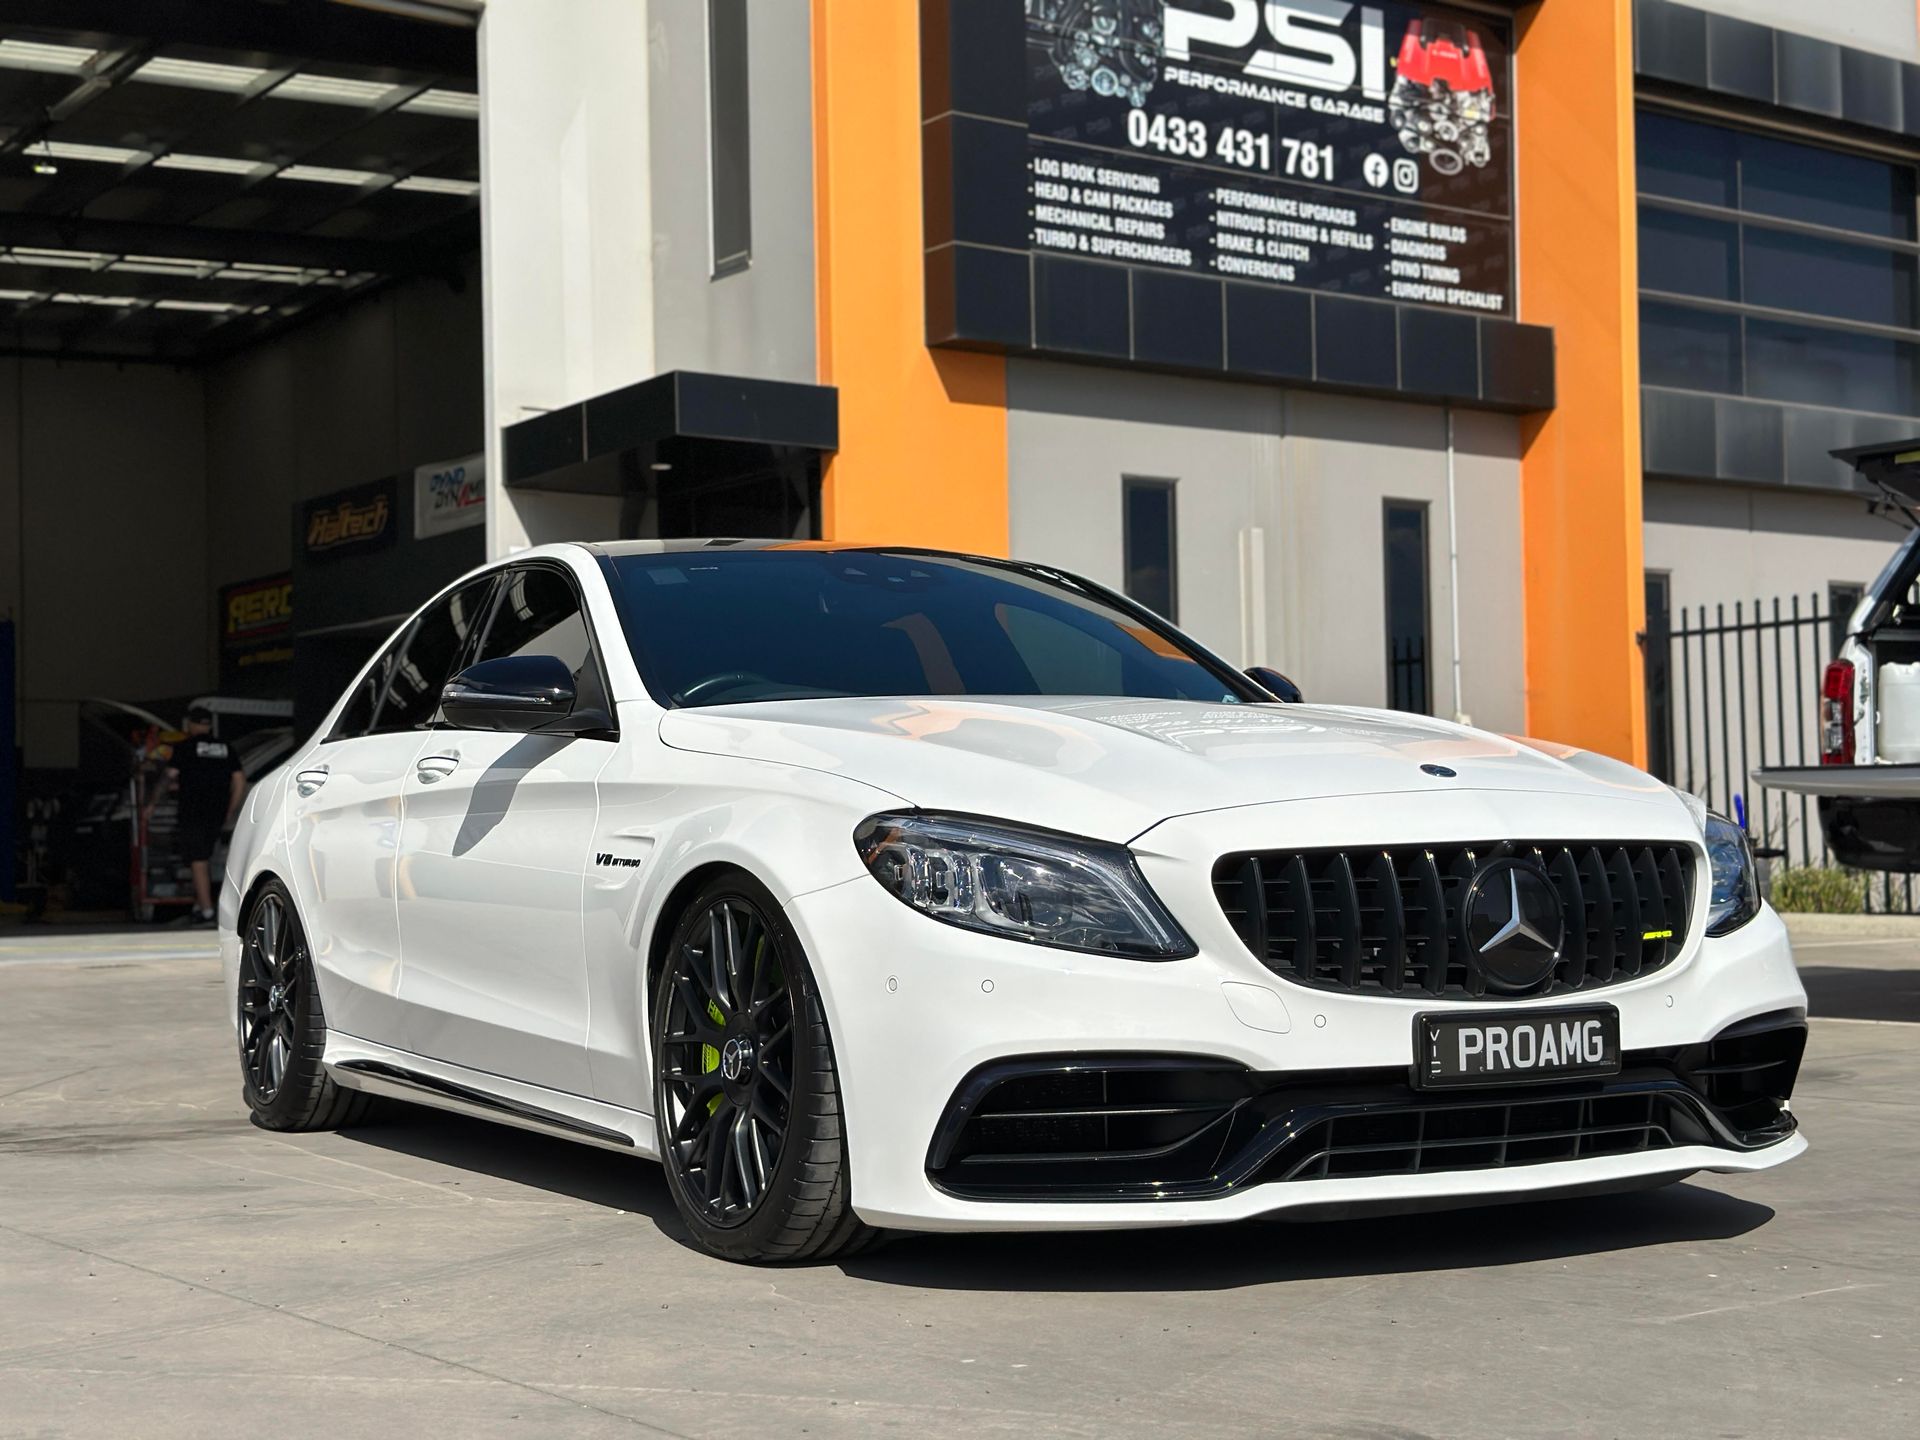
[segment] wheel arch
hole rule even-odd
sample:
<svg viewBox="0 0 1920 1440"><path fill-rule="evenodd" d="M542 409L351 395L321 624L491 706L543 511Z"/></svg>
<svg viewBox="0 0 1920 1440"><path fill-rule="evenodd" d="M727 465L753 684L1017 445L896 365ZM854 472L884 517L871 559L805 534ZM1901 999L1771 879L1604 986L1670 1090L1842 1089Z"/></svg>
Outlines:
<svg viewBox="0 0 1920 1440"><path fill-rule="evenodd" d="M676 879L657 909L653 926L645 945L646 958L641 1006L645 1050L651 1062L652 1038L652 1008L659 977L666 960L670 941L694 895L716 878L730 874L744 875L765 887L767 882L745 865L729 860L715 859L695 866Z"/></svg>
<svg viewBox="0 0 1920 1440"><path fill-rule="evenodd" d="M236 932L244 938L242 928L247 914L261 893L269 884L278 882L292 899L293 895L292 887L271 867L263 867L253 877L240 897L235 916ZM295 903L297 915L297 899Z"/></svg>

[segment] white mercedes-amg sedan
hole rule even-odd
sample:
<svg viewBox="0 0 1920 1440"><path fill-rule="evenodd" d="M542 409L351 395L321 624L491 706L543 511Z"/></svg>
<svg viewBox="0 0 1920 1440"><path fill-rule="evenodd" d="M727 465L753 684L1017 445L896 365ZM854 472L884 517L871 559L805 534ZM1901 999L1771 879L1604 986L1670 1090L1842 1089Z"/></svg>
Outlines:
<svg viewBox="0 0 1920 1440"><path fill-rule="evenodd" d="M278 1131L346 1126L382 1094L657 1158L695 1242L732 1260L843 1256L885 1230L1103 1228L1400 1210L1656 1186L1702 1171L1759 1171L1804 1150L1789 1103L1805 1040L1805 1000L1782 924L1761 900L1744 836L1692 799L1614 760L1403 714L1308 704L1274 671L1238 672L1130 600L1045 566L918 550L720 541L547 546L481 570L442 592L398 631L284 768L255 788L232 847L219 918L245 1095L258 1124Z"/></svg>

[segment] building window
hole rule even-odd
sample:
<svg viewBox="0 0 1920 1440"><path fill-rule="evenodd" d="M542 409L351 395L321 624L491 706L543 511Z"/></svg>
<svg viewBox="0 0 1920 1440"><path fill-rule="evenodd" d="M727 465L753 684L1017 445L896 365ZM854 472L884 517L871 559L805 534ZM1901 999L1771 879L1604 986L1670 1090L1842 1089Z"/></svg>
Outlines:
<svg viewBox="0 0 1920 1440"><path fill-rule="evenodd" d="M1385 609L1388 671L1388 707L1422 714L1431 713L1429 673L1430 635L1430 608L1427 531L1428 509L1426 503L1388 500L1384 508Z"/></svg>
<svg viewBox="0 0 1920 1440"><path fill-rule="evenodd" d="M1123 480L1124 589L1128 596L1171 622L1177 622L1176 525L1175 483L1169 480L1128 477Z"/></svg>
<svg viewBox="0 0 1920 1440"><path fill-rule="evenodd" d="M1897 416L1920 414L1920 174L1914 165L1644 109L1637 115L1642 371L1647 384Z"/></svg>
<svg viewBox="0 0 1920 1440"><path fill-rule="evenodd" d="M751 190L747 0L708 0L708 44L710 224L715 279L747 269L751 262Z"/></svg>
<svg viewBox="0 0 1920 1440"><path fill-rule="evenodd" d="M1847 636L1850 617L1864 595L1864 585L1852 582L1831 582L1828 587L1831 654L1837 655Z"/></svg>

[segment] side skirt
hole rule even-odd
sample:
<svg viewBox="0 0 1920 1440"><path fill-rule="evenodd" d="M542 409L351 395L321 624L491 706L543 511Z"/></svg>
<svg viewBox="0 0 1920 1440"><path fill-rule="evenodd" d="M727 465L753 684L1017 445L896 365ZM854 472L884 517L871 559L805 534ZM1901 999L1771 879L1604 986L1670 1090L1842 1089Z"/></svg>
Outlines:
<svg viewBox="0 0 1920 1440"><path fill-rule="evenodd" d="M595 1101L396 1050L337 1032L330 1033L323 1062L333 1080L344 1088L381 1095L612 1150L657 1160L656 1132L652 1117Z"/></svg>

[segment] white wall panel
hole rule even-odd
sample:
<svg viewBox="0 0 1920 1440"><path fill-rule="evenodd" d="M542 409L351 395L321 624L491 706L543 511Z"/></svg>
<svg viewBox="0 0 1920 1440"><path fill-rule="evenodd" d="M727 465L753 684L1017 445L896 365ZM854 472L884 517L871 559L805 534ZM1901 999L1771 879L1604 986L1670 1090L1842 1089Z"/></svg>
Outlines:
<svg viewBox="0 0 1920 1440"><path fill-rule="evenodd" d="M1314 699L1376 705L1387 699L1382 503L1389 498L1427 502L1434 709L1453 714L1451 600L1447 549L1445 415L1439 408L1123 372L1099 367L1015 360L1009 364L1010 498L1013 554L1060 565L1117 588L1123 580L1121 484L1128 474L1176 480L1180 625L1232 661L1273 664L1291 674ZM1517 420L1459 411L1456 418L1456 483L1460 512L1463 699L1476 724L1518 730L1525 715ZM1249 567L1248 539L1258 540L1259 564Z"/></svg>
<svg viewBox="0 0 1920 1440"><path fill-rule="evenodd" d="M711 278L706 0L651 0L650 80L653 247L656 363L660 370L688 369L813 384L818 372L816 341L810 6L803 3L752 4L749 19L750 133L753 254L749 269L718 279Z"/></svg>
<svg viewBox="0 0 1920 1440"><path fill-rule="evenodd" d="M1904 527L1872 513L1865 499L1722 484L1703 484L1650 480L1645 487L1645 565L1648 570L1669 572L1673 607L1726 605L1731 618L1733 604L1801 595L1803 607L1815 593L1824 598L1830 582L1865 584L1874 578L1906 531Z"/></svg>
<svg viewBox="0 0 1920 1440"><path fill-rule="evenodd" d="M635 0L490 0L479 28L479 64L484 103L481 128L484 246L489 257L485 295L488 476L502 476L499 430L522 419L647 378L655 373L652 191L650 175L648 5ZM561 518L550 498L497 488L488 510L488 550L500 555L529 542Z"/></svg>

